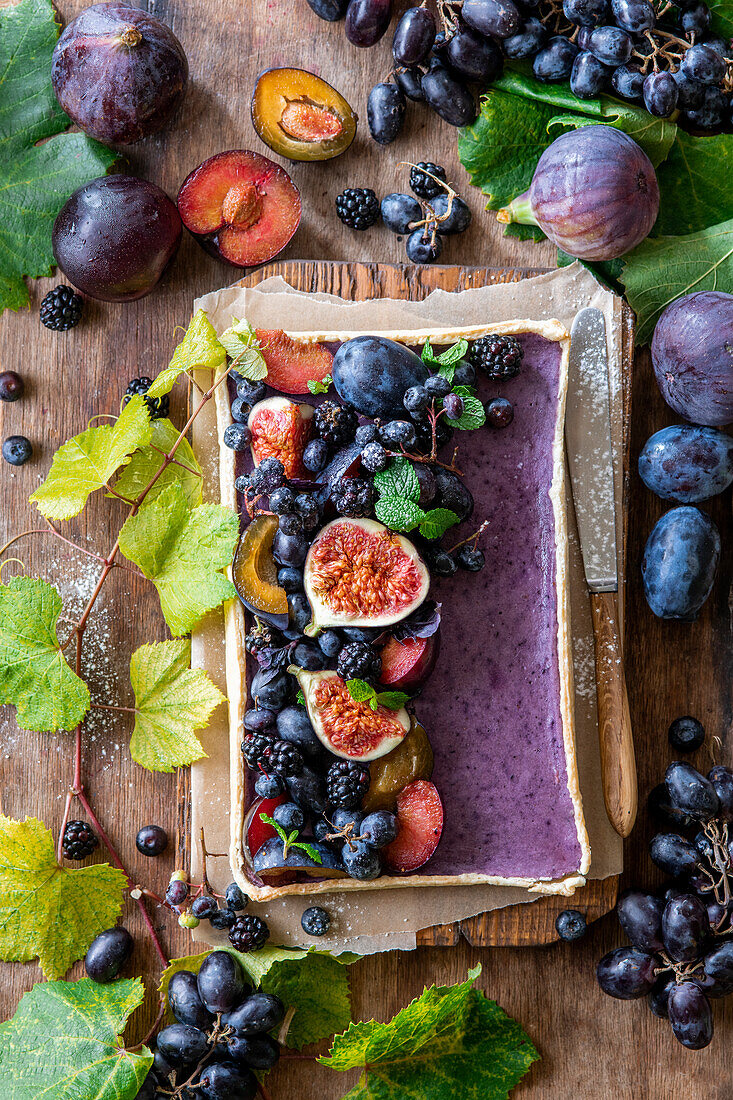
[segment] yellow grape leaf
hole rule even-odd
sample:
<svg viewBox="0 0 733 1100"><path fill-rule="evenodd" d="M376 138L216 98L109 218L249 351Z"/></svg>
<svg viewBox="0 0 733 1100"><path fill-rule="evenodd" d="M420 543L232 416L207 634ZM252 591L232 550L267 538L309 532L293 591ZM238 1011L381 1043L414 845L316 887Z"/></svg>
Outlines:
<svg viewBox="0 0 733 1100"><path fill-rule="evenodd" d="M128 403L114 424L105 424L90 428L69 440L55 453L47 478L29 499L36 503L43 515L50 519L68 519L82 511L91 493L107 484L118 468L128 462L132 453L150 442L153 427L142 395L136 395Z"/></svg>
<svg viewBox="0 0 733 1100"><path fill-rule="evenodd" d="M167 419L153 420L151 443L136 451L127 465L122 469L114 487L115 491L130 500L135 500L148 485L162 465L164 453L168 453L180 435L179 430ZM202 478L200 468L190 444L184 437L175 452L175 461L168 465L163 473L157 480L146 497L146 502L154 500L166 487L175 482L180 483L190 507L198 506L202 500Z"/></svg>
<svg viewBox="0 0 733 1100"><path fill-rule="evenodd" d="M94 938L102 931L113 926L120 912L127 881L123 872L106 864L67 869L58 864L51 833L41 821L30 817L22 822L0 815L0 959L25 962L37 957L46 979L61 978L71 965L83 956Z"/></svg>
<svg viewBox="0 0 733 1100"><path fill-rule="evenodd" d="M168 367L159 374L147 391L149 397L159 397L169 392L181 373L188 373L198 367L214 369L226 363L226 351L219 341L216 331L209 320L205 311L199 309L193 317L183 338L176 348Z"/></svg>

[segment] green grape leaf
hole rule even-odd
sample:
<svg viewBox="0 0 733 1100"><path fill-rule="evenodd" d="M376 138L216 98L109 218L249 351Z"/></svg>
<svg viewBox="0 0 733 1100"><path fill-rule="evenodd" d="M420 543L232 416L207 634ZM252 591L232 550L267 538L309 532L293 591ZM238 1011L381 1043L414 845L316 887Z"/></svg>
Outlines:
<svg viewBox="0 0 733 1100"><path fill-rule="evenodd" d="M660 191L660 211L653 232L660 235L679 235L700 231L707 227L733 218L733 143L728 134L696 138L680 129L667 159L658 169L657 174Z"/></svg>
<svg viewBox="0 0 733 1100"><path fill-rule="evenodd" d="M323 952L264 946L261 950L243 954L229 947L223 948L238 959L252 983L265 991L280 996L287 1008L295 1009L285 1040L285 1046L295 1049L331 1036L337 1031L348 1026L351 1016L347 965L357 961L359 956L346 953L336 956ZM165 994L173 974L185 969L197 974L209 951L197 955L174 959L162 975L160 990Z"/></svg>
<svg viewBox="0 0 733 1100"><path fill-rule="evenodd" d="M452 987L430 987L386 1024L373 1021L354 1023L335 1039L328 1055L318 1059L320 1063L340 1072L364 1066L360 1082L345 1095L344 1100L403 1100L412 1096L425 1100L507 1100L510 1091L521 1079L539 1056L521 1027L494 1002L472 987L481 966L469 972L469 981Z"/></svg>
<svg viewBox="0 0 733 1100"><path fill-rule="evenodd" d="M226 699L203 669L190 669L191 647L189 640L172 640L159 643L142 645L132 655L130 663L130 678L135 697L135 722L130 745L131 755L137 763L151 770L169 772L178 767L185 766L206 755L194 731L206 727L211 713Z"/></svg>
<svg viewBox="0 0 733 1100"><path fill-rule="evenodd" d="M153 501L144 505L136 515L128 517L120 531L119 544L121 552L139 567L154 584L158 592L163 614L172 634L181 635L191 630L204 614L236 594L233 583L219 571L231 563L239 531L238 517L233 510L215 504L206 504L190 510L181 485L174 483L169 486Z"/></svg>
<svg viewBox="0 0 733 1100"><path fill-rule="evenodd" d="M310 379L307 383L309 392L314 395L323 394L327 393L329 388L333 381L332 377L329 373L321 380Z"/></svg>
<svg viewBox="0 0 733 1100"><path fill-rule="evenodd" d="M0 956L3 960L25 962L37 957L44 974L49 979L61 978L71 965L83 956L92 940L102 931L113 926L120 912L127 879L123 872L106 864L69 869L58 864L51 832L37 819L27 818L23 823L0 815Z"/></svg>
<svg viewBox="0 0 733 1100"><path fill-rule="evenodd" d="M443 508L436 508L428 511L424 516L419 526L420 534L429 539L438 539L451 527L460 522L460 517L451 510Z"/></svg>
<svg viewBox="0 0 733 1100"><path fill-rule="evenodd" d="M27 305L30 298L23 278L51 275L55 261L51 244L51 233L54 219L71 193L89 181L105 174L119 157L117 153L80 133L64 133L70 121L54 97L50 76L52 52L60 31L51 0L21 0L19 4L0 7L0 186L3 214L0 224L0 312L6 308L17 310Z"/></svg>
<svg viewBox="0 0 733 1100"><path fill-rule="evenodd" d="M408 532L417 527L424 517L424 512L418 505L401 497L389 495L383 495L378 500L375 506L375 513L378 519L388 527L395 531Z"/></svg>
<svg viewBox="0 0 733 1100"><path fill-rule="evenodd" d="M619 278L625 289L629 303L637 315L637 343L642 344L649 342L659 316L669 303L685 294L707 290L727 290L733 286L733 219L689 235L648 238L623 258L623 270Z"/></svg>
<svg viewBox="0 0 733 1100"><path fill-rule="evenodd" d="M711 0L708 6L712 15L712 28L713 32L718 34L728 40L733 36L733 5L730 0Z"/></svg>
<svg viewBox="0 0 733 1100"><path fill-rule="evenodd" d="M115 492L130 500L135 500L148 485L163 463L164 454L169 453L181 434L169 419L157 419L152 422L152 436L149 444L134 452L128 464L124 466L114 486ZM154 484L145 498L146 502L156 499L165 488L174 482L180 484L190 508L202 503L202 477L200 468L190 444L184 436L176 450L174 460L170 463Z"/></svg>
<svg viewBox="0 0 733 1100"><path fill-rule="evenodd" d="M385 495L404 498L405 501L417 502L420 495L420 485L412 463L405 457L397 457L392 460L386 469L375 474L374 483L379 492Z"/></svg>
<svg viewBox="0 0 733 1100"><path fill-rule="evenodd" d="M70 730L80 723L90 707L90 695L88 687L69 666L59 645L56 628L63 604L56 588L39 579L15 576L7 585L0 584L0 702L16 705L18 721L25 729L36 731Z"/></svg>
<svg viewBox="0 0 733 1100"><path fill-rule="evenodd" d="M30 501L35 502L43 515L50 519L69 519L82 511L91 493L105 486L120 466L125 465L134 451L150 442L152 434L152 424L143 397L137 394L129 401L114 424L105 424L90 428L64 443L53 457L51 468L45 480L31 496Z"/></svg>
<svg viewBox="0 0 733 1100"><path fill-rule="evenodd" d="M206 368L214 370L226 364L226 353L205 311L199 309L191 320L182 341L177 346L168 367L159 374L147 391L149 396L156 397L169 393L181 373L190 373L196 368Z"/></svg>
<svg viewBox="0 0 733 1100"><path fill-rule="evenodd" d="M475 396L470 388L463 386L458 386L452 391L463 399L464 407L462 415L457 419L452 419L446 416L446 420L452 427L464 430L474 430L484 425L486 419L485 412L482 402Z"/></svg>
<svg viewBox="0 0 733 1100"><path fill-rule="evenodd" d="M539 242L547 238L539 226L517 223L510 223L504 226L504 231L503 236L515 238L524 241L530 241Z"/></svg>
<svg viewBox="0 0 733 1100"><path fill-rule="evenodd" d="M143 1003L144 987L139 977L103 985L85 978L76 982L55 981L37 985L22 997L15 1015L0 1026L0 1095L7 1100L134 1100L153 1062L153 1054L144 1046L138 1052L126 1051L120 1037L130 1016Z"/></svg>
<svg viewBox="0 0 733 1100"><path fill-rule="evenodd" d="M268 370L267 365L259 344L255 330L246 320L233 318L233 325L220 335L219 340L232 360L234 368L242 375L252 381L260 381L267 377Z"/></svg>

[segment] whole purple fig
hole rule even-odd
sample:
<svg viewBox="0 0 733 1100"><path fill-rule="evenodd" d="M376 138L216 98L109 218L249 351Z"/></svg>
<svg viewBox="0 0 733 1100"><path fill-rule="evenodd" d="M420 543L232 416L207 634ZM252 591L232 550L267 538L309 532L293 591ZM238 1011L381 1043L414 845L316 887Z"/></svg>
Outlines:
<svg viewBox="0 0 733 1100"><path fill-rule="evenodd" d="M129 144L153 133L164 125L183 96L188 77L188 62L182 46L168 26L139 8L117 3L101 3L85 8L63 31L53 51L51 76L55 94L62 108L83 131L103 142L114 144Z"/></svg>
<svg viewBox="0 0 733 1100"><path fill-rule="evenodd" d="M680 298L668 305L658 320L652 339L651 349L654 371L662 395L670 407L690 422L708 426L722 426L733 422L733 294L718 291L701 291Z"/></svg>
<svg viewBox="0 0 733 1100"><path fill-rule="evenodd" d="M627 135L611 126L594 125L567 132L558 137L540 156L529 190L497 213L498 220L505 223L516 222L538 225L550 240L569 255L587 260L609 260L625 254L647 237L657 217L659 208L659 190L655 171L645 152Z"/></svg>

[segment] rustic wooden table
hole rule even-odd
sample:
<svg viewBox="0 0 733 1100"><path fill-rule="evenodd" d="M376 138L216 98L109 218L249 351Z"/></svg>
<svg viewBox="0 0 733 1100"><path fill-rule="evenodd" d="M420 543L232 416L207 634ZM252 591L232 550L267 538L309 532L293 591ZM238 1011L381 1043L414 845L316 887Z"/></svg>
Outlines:
<svg viewBox="0 0 733 1100"><path fill-rule="evenodd" d="M356 1018L387 1018L430 982L453 983L478 961L484 966L480 986L522 1022L543 1056L515 1094L535 1098L638 1098L704 1100L731 1095L728 1047L733 1030L733 1006L716 1003L717 1035L712 1048L697 1054L685 1053L644 1006L616 1003L599 992L592 973L598 956L622 941L615 920L609 916L593 926L581 944L534 948L420 948L413 954L388 954L365 959L351 969ZM121 306L87 302L84 323L67 335L48 332L38 321L39 300L56 279L33 284L31 312L0 318L2 369L20 369L29 395L18 404L0 406L0 434L25 433L34 442L35 458L20 471L4 465L0 489L2 538L39 526L27 498L44 475L54 449L98 411L114 411L129 377L154 373L166 362L175 343L174 327L187 321L193 296L231 282L237 273L210 260L188 236L159 290L142 301ZM266 152L252 130L248 102L255 77L265 66L294 65L308 68L335 82L363 117L368 88L390 70L388 39L369 52L348 45L341 25L321 23L301 0L149 0L149 9L172 25L188 52L193 79L184 110L169 131L127 151L130 168L175 194L184 176L204 158L224 148L249 147ZM727 552L714 591L697 624L662 624L651 615L641 593L638 565L645 538L664 507L634 477L630 520L627 676L636 738L642 801L671 758L665 732L673 716L690 712L723 740L718 759L730 764L733 756L727 734L731 718L730 571L730 494L711 503L710 510L721 527ZM458 164L454 131L418 106L411 106L405 136L386 150L372 144L364 126L348 154L332 163L291 166L304 200L303 224L284 258L404 261L403 246L384 228L354 234L336 221L333 198L345 186L372 186L380 195L406 186L398 161L428 159L444 164L474 209L474 225L466 235L451 240L443 259L449 263L521 267L550 266L553 249L504 239ZM134 875L161 891L177 858L172 848L160 860L147 861L135 851L134 836L140 824L157 821L174 833L185 816L176 777L149 773L132 764L127 747L130 730L125 716L119 721L91 721L84 736L84 779L94 804ZM20 733L10 712L1 720L0 809L11 817L38 816L57 831L71 774L70 738ZM130 702L126 665L133 647L164 635L156 602L139 580L118 570L97 610L85 673L110 700ZM57 583L72 613L94 584L94 563L45 536L28 537L13 548L30 573ZM274 1096L337 1098L354 1082L296 1060L281 1067L272 1080ZM657 391L646 353L639 355L635 379L632 463L647 435L672 420ZM98 495L80 521L67 527L82 544L106 548L116 508ZM41 975L34 964L0 967L0 1014L5 1018ZM627 847L626 883L660 882L645 853L650 831L644 810ZM125 918L137 941L131 972L144 974L152 991L145 1012L153 1011L156 965L133 905ZM170 956L188 952L187 935L160 912L153 915ZM66 21L85 5L64 0L58 7ZM142 1011L132 1023L140 1035L147 1029Z"/></svg>

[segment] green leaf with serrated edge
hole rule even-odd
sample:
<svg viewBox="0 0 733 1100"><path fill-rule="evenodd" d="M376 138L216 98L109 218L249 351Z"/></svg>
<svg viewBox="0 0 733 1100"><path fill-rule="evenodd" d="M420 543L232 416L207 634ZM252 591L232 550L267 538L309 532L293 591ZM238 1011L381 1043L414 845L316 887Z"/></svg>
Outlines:
<svg viewBox="0 0 733 1100"><path fill-rule="evenodd" d="M660 192L660 206L658 218L654 228L655 235L680 235L695 232L733 218L733 143L729 134L703 137L694 137L680 129L667 159L659 168L657 174Z"/></svg>
<svg viewBox="0 0 733 1100"><path fill-rule="evenodd" d="M27 305L30 298L23 278L51 275L55 261L50 238L54 219L72 192L89 181L105 174L117 159L119 154L80 133L63 133L71 122L54 97L50 76L52 52L59 34L56 12L50 0L21 0L19 4L0 7L0 191L2 195L2 216L0 220L0 312L6 308L19 309Z"/></svg>
<svg viewBox="0 0 733 1100"><path fill-rule="evenodd" d="M622 258L617 258L612 260L595 262L579 260L558 249L557 254L557 261L558 267L564 267L576 262L582 264L593 276L596 280L616 293L622 296L623 290L618 281L623 265Z"/></svg>
<svg viewBox="0 0 733 1100"><path fill-rule="evenodd" d="M443 377L452 385L454 376L455 376L456 364L450 363L452 364L441 364L438 368L438 374Z"/></svg>
<svg viewBox="0 0 733 1100"><path fill-rule="evenodd" d="M510 223L504 226L503 236L515 238L524 241L529 241L540 242L547 238L539 226L517 223Z"/></svg>
<svg viewBox="0 0 733 1100"><path fill-rule="evenodd" d="M206 755L194 731L207 727L212 711L226 700L204 670L190 668L191 646L187 639L142 645L133 653L130 663L130 678L135 697L135 723L130 744L131 755L137 763L151 770L170 772L177 767L186 766Z"/></svg>
<svg viewBox="0 0 733 1100"><path fill-rule="evenodd" d="M40 820L29 818L22 822L0 815L0 958L6 961L27 961L37 957L44 974L49 979L61 978L73 963L83 956L92 940L102 931L113 926L120 912L127 879L123 872L106 864L75 868L62 867L57 862L52 834Z"/></svg>
<svg viewBox="0 0 733 1100"><path fill-rule="evenodd" d="M231 581L220 572L231 563L239 531L238 517L234 511L219 505L206 504L190 510L180 484L169 485L151 504L146 502L136 515L128 517L120 531L119 544L121 552L141 569L158 590L162 612L172 634L179 635L186 633L209 611L236 594Z"/></svg>
<svg viewBox="0 0 733 1100"><path fill-rule="evenodd" d="M728 291L733 285L733 219L691 235L649 238L624 257L620 280L624 287L629 303L637 315L636 340L640 344L649 342L660 313L675 299L689 293L708 290Z"/></svg>
<svg viewBox="0 0 733 1100"><path fill-rule="evenodd" d="M299 689L296 698L296 703L300 705L305 707L306 703L304 695L301 688Z"/></svg>
<svg viewBox="0 0 733 1100"><path fill-rule="evenodd" d="M254 328L245 320L238 320L233 317L233 324L218 338L233 361L234 368L245 377L253 381L259 381L266 378L268 371L266 362L261 350Z"/></svg>
<svg viewBox="0 0 733 1100"><path fill-rule="evenodd" d="M16 705L18 722L25 729L36 731L70 730L80 723L90 707L90 695L88 687L69 666L60 647L57 635L57 622L62 609L61 597L54 587L39 579L16 576L6 585L0 584L0 702Z"/></svg>
<svg viewBox="0 0 733 1100"><path fill-rule="evenodd" d="M518 1023L505 1014L497 1004L471 987L480 970L469 971L469 981L452 987L431 987L387 1023L365 1022L352 1024L345 1033L335 1038L329 1054L318 1059L322 1064L340 1071L364 1067L360 1082L348 1092L344 1100L404 1100L409 1097L431 1100L505 1100L539 1055Z"/></svg>
<svg viewBox="0 0 733 1100"><path fill-rule="evenodd" d="M151 441L149 445L134 452L129 462L121 471L113 487L117 493L130 500L135 500L148 485L162 465L165 453L169 453L181 434L169 419L153 420ZM176 449L175 458L157 479L145 498L148 502L157 498L166 487L175 482L181 485L189 506L193 508L202 503L202 478L200 468L190 444L184 437Z"/></svg>
<svg viewBox="0 0 733 1100"><path fill-rule="evenodd" d="M389 495L380 497L375 506L375 514L380 521L393 530L401 532L409 532L420 523L424 516L423 510L416 504L403 498Z"/></svg>
<svg viewBox="0 0 733 1100"><path fill-rule="evenodd" d="M135 450L148 444L152 435L152 424L143 397L137 394L129 401L114 424L105 424L90 428L69 440L59 448L53 458L51 468L45 480L31 496L30 501L35 502L42 514L50 519L69 519L82 511L91 493L105 486L121 466L126 464Z"/></svg>
<svg viewBox="0 0 733 1100"><path fill-rule="evenodd" d="M312 379L308 380L307 384L309 392L314 395L327 393L329 388L333 381L332 377L329 373L321 381Z"/></svg>
<svg viewBox="0 0 733 1100"><path fill-rule="evenodd" d="M139 977L101 985L85 978L76 982L55 981L37 985L22 997L14 1016L0 1026L0 1095L7 1100L133 1100L152 1066L153 1054L144 1046L136 1052L126 1050L120 1037L130 1016L142 1003L145 991Z"/></svg>
<svg viewBox="0 0 733 1100"><path fill-rule="evenodd" d="M425 515L419 526L420 535L428 539L438 539L451 527L460 523L460 517L451 510L443 508L436 508L428 511Z"/></svg>
<svg viewBox="0 0 733 1100"><path fill-rule="evenodd" d="M347 1026L351 1017L347 966L359 959L357 955L346 953L336 956L326 953L266 946L259 950L244 955L229 947L223 948L239 960L250 980L264 991L280 996L287 1008L294 1007L295 1011L285 1041L286 1046L295 1049L320 1040ZM161 977L161 992L166 992L173 973L186 969L196 974L210 951L197 955L173 960Z"/></svg>
<svg viewBox="0 0 733 1100"><path fill-rule="evenodd" d="M443 352L437 357L437 361L443 366L448 366L457 364L464 356L468 348L468 343L465 339L461 339Z"/></svg>
<svg viewBox="0 0 733 1100"><path fill-rule="evenodd" d="M486 419L485 412L482 402L474 396L472 390L463 386L458 386L452 391L463 399L464 409L460 418L452 419L446 416L446 422L453 427L462 430L474 430L483 426Z"/></svg>
<svg viewBox="0 0 733 1100"><path fill-rule="evenodd" d="M708 6L711 12L712 18L712 32L718 34L727 40L733 37L733 5L730 0L710 0Z"/></svg>
<svg viewBox="0 0 733 1100"><path fill-rule="evenodd" d="M276 832L283 844L283 855L286 856L289 848L297 848L303 850L315 864L322 864L322 856L314 846L306 842L298 840L299 833L297 829L287 834L281 825L270 816L264 813L260 813L259 816L261 821L271 826Z"/></svg>
<svg viewBox="0 0 733 1100"><path fill-rule="evenodd" d="M360 679L351 679L345 682L347 689L355 702L361 702L368 701L374 697L375 693L374 687L368 683Z"/></svg>
<svg viewBox="0 0 733 1100"><path fill-rule="evenodd" d="M402 498L406 501L416 502L419 498L420 492L420 485L412 463L405 457L397 457L390 462L386 469L375 474L374 483L379 492L383 494Z"/></svg>
<svg viewBox="0 0 733 1100"><path fill-rule="evenodd" d="M197 368L201 368L215 370L226 363L226 352L204 310L200 309L192 317L183 339L177 346L168 367L159 374L147 391L149 397L158 397L169 393L179 376L184 372L189 374Z"/></svg>
<svg viewBox="0 0 733 1100"><path fill-rule="evenodd" d="M409 700L410 696L401 691L394 691L390 692L380 692L376 694L375 698L378 705L394 711L401 709Z"/></svg>
<svg viewBox="0 0 733 1100"><path fill-rule="evenodd" d="M424 363L429 366L432 364L437 363L437 359L430 340L427 337L423 344L421 352L421 358Z"/></svg>

